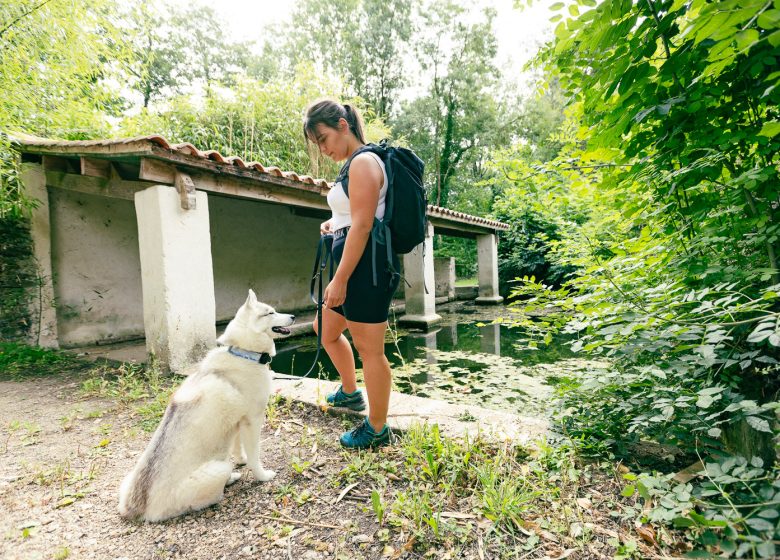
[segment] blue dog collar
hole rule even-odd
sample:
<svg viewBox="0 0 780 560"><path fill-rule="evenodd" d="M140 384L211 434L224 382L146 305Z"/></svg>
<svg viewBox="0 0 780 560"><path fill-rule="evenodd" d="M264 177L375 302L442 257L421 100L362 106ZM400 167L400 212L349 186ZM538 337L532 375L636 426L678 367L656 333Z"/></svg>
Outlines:
<svg viewBox="0 0 780 560"><path fill-rule="evenodd" d="M233 346L229 346L228 353L241 358L261 364L266 364L270 363L272 359L270 354L244 350Z"/></svg>

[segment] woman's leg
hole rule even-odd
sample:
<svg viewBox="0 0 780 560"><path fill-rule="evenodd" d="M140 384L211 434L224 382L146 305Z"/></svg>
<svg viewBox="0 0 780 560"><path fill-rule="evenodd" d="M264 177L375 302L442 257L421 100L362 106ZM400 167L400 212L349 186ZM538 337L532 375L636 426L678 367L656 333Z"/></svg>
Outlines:
<svg viewBox="0 0 780 560"><path fill-rule="evenodd" d="M323 326L322 343L331 360L339 373L344 392L351 393L357 390L356 381L354 356L351 346L343 333L347 325L346 319L338 313L330 309L322 307L322 322ZM313 325L315 333L317 333L317 320L316 315Z"/></svg>
<svg viewBox="0 0 780 560"><path fill-rule="evenodd" d="M392 382L390 366L384 352L384 339L387 326L387 322L379 323L362 323L347 321L346 323L363 364L364 378L369 404L369 422L377 434L384 427L387 418Z"/></svg>

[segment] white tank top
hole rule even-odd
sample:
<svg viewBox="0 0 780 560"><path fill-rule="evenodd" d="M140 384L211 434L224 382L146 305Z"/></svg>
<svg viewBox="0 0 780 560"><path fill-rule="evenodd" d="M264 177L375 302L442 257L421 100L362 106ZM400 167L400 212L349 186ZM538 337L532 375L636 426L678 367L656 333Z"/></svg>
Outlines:
<svg viewBox="0 0 780 560"><path fill-rule="evenodd" d="M335 231L351 225L351 216L349 199L345 193L341 181L334 184L328 193L327 198L328 204L332 211L331 226L331 231ZM375 158L382 170L384 179L383 184L380 190L378 203L375 217L380 220L384 217L386 192L388 187L388 179L384 163L378 155L372 152L364 152Z"/></svg>

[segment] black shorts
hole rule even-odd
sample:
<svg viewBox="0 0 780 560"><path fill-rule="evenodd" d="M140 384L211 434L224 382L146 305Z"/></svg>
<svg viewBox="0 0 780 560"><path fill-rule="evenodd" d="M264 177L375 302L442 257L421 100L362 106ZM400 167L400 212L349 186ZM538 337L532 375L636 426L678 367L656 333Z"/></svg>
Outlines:
<svg viewBox="0 0 780 560"><path fill-rule="evenodd" d="M393 275L388 267L387 248L385 244L379 243L374 244L377 286L373 285L372 248L372 233L369 237L362 255L347 283L346 298L343 304L332 309L350 321L364 323L381 323L387 321L389 309L393 295L397 289L400 279L398 274ZM336 265L340 263L343 253L347 227L334 233L333 248L333 255ZM397 273L400 269L399 257L395 253L392 257L394 269Z"/></svg>

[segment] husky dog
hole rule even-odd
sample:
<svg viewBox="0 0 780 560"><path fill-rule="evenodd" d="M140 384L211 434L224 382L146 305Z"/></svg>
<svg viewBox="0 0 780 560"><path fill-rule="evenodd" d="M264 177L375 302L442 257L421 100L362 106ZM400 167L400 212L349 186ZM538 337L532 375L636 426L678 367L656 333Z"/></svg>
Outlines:
<svg viewBox="0 0 780 560"><path fill-rule="evenodd" d="M240 472L234 472L230 457L231 452L240 463L246 463L257 481L270 481L276 472L262 468L259 456L259 437L271 388L270 358L276 354L272 332L285 335L291 332L286 328L294 322L294 316L275 312L274 308L258 301L253 291L249 290L248 298L217 342L224 345L211 350L198 366L196 371L184 381L174 394L154 435L133 469L122 482L119 493L119 513L126 518L157 522L191 511L205 508L222 500L224 487L240 478Z"/></svg>

